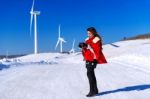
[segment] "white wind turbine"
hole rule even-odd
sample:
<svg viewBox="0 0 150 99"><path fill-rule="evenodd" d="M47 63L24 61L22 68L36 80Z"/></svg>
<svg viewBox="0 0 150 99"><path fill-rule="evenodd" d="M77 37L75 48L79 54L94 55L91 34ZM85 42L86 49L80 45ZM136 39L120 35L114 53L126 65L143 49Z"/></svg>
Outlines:
<svg viewBox="0 0 150 99"><path fill-rule="evenodd" d="M37 15L40 15L40 11L34 11L34 4L35 0L33 0L33 2L30 13L31 14L30 25L30 37L32 32L32 27L33 17L34 19L34 54L37 54L38 52L37 48L38 50L38 46L37 41L38 41L37 36Z"/></svg>
<svg viewBox="0 0 150 99"><path fill-rule="evenodd" d="M63 52L62 43L65 43L67 41L63 40L65 39L61 37L60 34L61 30L60 32L60 26L59 24L58 34L59 32L58 39L58 40L56 44L55 49L57 48L58 44L60 44L60 52L62 53Z"/></svg>
<svg viewBox="0 0 150 99"><path fill-rule="evenodd" d="M75 53L75 47L74 49L75 42L75 38L73 42L72 49L68 52L73 53Z"/></svg>

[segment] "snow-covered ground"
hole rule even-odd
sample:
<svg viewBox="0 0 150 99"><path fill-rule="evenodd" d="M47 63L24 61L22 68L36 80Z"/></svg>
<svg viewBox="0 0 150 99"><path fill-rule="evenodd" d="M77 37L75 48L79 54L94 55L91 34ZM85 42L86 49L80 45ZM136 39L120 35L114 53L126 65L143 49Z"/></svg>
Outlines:
<svg viewBox="0 0 150 99"><path fill-rule="evenodd" d="M69 54L49 53L42 53L44 54L32 55L28 55L23 57L12 59L6 59L0 60L0 99L87 99L86 95L89 90L88 80L86 75L86 71L85 64L82 57L81 53L77 53L68 55ZM109 63L101 65L98 65L95 71L97 79L99 94L91 99L150 99L150 40L133 40L129 41L123 41L110 44L103 46L103 51Z"/></svg>

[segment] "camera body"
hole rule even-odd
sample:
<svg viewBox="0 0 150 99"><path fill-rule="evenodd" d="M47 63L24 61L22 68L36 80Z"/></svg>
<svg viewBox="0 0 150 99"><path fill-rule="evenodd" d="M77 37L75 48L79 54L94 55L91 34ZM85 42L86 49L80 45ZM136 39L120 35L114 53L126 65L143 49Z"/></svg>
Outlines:
<svg viewBox="0 0 150 99"><path fill-rule="evenodd" d="M80 48L87 48L88 45L86 43L82 42L80 42L78 46Z"/></svg>

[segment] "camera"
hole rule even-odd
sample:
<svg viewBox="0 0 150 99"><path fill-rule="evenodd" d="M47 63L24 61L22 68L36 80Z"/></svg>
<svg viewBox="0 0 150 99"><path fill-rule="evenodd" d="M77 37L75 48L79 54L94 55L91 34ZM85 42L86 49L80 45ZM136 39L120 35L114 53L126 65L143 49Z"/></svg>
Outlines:
<svg viewBox="0 0 150 99"><path fill-rule="evenodd" d="M83 42L80 42L78 46L80 48L86 48L87 46L87 44Z"/></svg>

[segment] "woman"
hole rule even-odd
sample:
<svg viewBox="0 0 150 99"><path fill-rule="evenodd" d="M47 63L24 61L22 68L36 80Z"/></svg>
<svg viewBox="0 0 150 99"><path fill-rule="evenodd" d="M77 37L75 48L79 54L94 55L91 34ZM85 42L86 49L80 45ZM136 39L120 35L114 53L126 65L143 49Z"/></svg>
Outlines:
<svg viewBox="0 0 150 99"><path fill-rule="evenodd" d="M83 47L82 49L82 53L86 62L87 73L88 81L89 79L90 90L88 94L87 93L87 97L90 97L95 95L99 93L98 92L97 83L94 71L95 67L96 69L97 64L100 64L107 63L107 62L102 52L102 40L101 38L94 27L91 27L87 29L87 33L88 37L85 41L85 45L89 46L88 47L92 53L91 53L88 51L86 51L86 47ZM81 47L80 45L79 47Z"/></svg>

